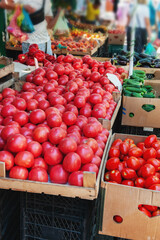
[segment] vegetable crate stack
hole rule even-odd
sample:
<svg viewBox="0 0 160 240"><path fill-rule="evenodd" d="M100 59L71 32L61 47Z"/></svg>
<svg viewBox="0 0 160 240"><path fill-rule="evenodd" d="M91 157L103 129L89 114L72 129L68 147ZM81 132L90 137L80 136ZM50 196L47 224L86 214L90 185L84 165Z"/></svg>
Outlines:
<svg viewBox="0 0 160 240"><path fill-rule="evenodd" d="M0 59L0 90L1 92L4 88L12 86L14 82L14 80L12 76L12 75L14 71L14 65L12 59L5 57L1 56Z"/></svg>
<svg viewBox="0 0 160 240"><path fill-rule="evenodd" d="M58 196L45 195L30 193L22 193L21 196L21 239L39 239L43 240L47 239L68 240L93 240L96 232L96 223L97 209L99 206L99 198L93 201L78 199L80 198L69 198Z"/></svg>
<svg viewBox="0 0 160 240"><path fill-rule="evenodd" d="M160 141L155 135L145 136L140 136L115 133L111 139L102 173L101 192L101 205L99 214L100 218L99 234L105 235L109 235L128 239L141 240L151 239L156 240L160 240L160 230L159 226L160 222L160 175L159 171L160 167Z"/></svg>
<svg viewBox="0 0 160 240"><path fill-rule="evenodd" d="M0 239L3 240L20 240L20 197L20 193L18 192L13 191L9 190L2 190L1 188L0 193Z"/></svg>
<svg viewBox="0 0 160 240"><path fill-rule="evenodd" d="M124 80L123 89L123 99L122 120L122 125L125 125L141 127L160 128L159 118L158 120L159 113L160 99L160 87L159 80L144 80L146 79L146 75L144 71L140 70L134 70L133 74L130 79L126 79Z"/></svg>

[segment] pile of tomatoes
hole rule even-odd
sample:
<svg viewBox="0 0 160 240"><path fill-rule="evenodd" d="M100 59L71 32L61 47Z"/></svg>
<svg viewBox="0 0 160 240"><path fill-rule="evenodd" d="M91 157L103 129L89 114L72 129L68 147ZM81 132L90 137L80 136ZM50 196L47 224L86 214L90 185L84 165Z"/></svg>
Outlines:
<svg viewBox="0 0 160 240"><path fill-rule="evenodd" d="M107 172L105 174L105 180L111 182L132 186L160 191L160 140L157 140L157 135L151 135L146 137L145 141L141 142L136 145L132 139L126 139L123 141L120 139L116 139L113 143L109 151L109 159L107 160L106 167Z"/></svg>
<svg viewBox="0 0 160 240"><path fill-rule="evenodd" d="M140 142L136 145L132 139L128 138L123 141L121 139L117 139L113 142L109 151L109 158L106 163L106 172L104 177L105 181L115 183L126 185L134 187L144 188L153 190L160 191L160 140L158 140L156 135L151 135L146 138L144 142ZM160 216L160 209L156 206L144 205L140 204L137 208L149 217Z"/></svg>
<svg viewBox="0 0 160 240"><path fill-rule="evenodd" d="M108 130L103 128L97 118L101 117L110 119L116 106L116 102L113 99L112 92L117 90L105 76L104 72L114 72L121 79L117 71L122 71L121 69L117 69L108 62L102 64L95 61L90 57L86 56L82 59L75 58L71 55L66 56L59 56L54 63L46 60L44 68L39 68L26 76L26 80L20 92L9 88L4 89L0 95L0 161L5 162L6 169L10 178L46 182L50 181L54 183L64 184L68 183L72 185L83 186L83 171L89 171L98 173L106 142L109 134Z"/></svg>

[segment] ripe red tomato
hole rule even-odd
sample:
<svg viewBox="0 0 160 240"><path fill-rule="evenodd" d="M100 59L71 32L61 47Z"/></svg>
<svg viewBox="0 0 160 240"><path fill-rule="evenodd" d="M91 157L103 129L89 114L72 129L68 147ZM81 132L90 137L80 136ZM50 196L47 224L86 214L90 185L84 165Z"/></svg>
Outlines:
<svg viewBox="0 0 160 240"><path fill-rule="evenodd" d="M42 144L43 152L44 155L45 151L54 146L49 142L43 142Z"/></svg>
<svg viewBox="0 0 160 240"><path fill-rule="evenodd" d="M148 211L153 212L157 210L159 208L157 206L145 205L142 206L145 207ZM153 215L152 214L152 216L153 216Z"/></svg>
<svg viewBox="0 0 160 240"><path fill-rule="evenodd" d="M99 168L97 167L98 166L92 163L86 163L86 165L85 163L81 169L82 171L95 172L96 173L96 177L97 177L99 170Z"/></svg>
<svg viewBox="0 0 160 240"><path fill-rule="evenodd" d="M112 181L114 181L120 184L122 181L121 173L117 170L113 170L110 172L109 179Z"/></svg>
<svg viewBox="0 0 160 240"><path fill-rule="evenodd" d="M146 148L150 148L151 147L153 143L157 141L157 136L155 135L151 135L147 137L144 142Z"/></svg>
<svg viewBox="0 0 160 240"><path fill-rule="evenodd" d="M141 166L141 165L138 158L137 158L133 156L132 156L127 160L127 164L128 168L133 168L131 169L138 170Z"/></svg>
<svg viewBox="0 0 160 240"><path fill-rule="evenodd" d="M141 149L137 147L133 147L129 149L128 155L131 156L137 157L141 157L143 153L142 149Z"/></svg>
<svg viewBox="0 0 160 240"><path fill-rule="evenodd" d="M114 170L118 169L119 164L120 162L119 158L115 157L111 157L113 158L109 158L106 163L106 169L109 170Z"/></svg>
<svg viewBox="0 0 160 240"><path fill-rule="evenodd" d="M154 184L150 187L148 188L152 190L160 191L160 184Z"/></svg>
<svg viewBox="0 0 160 240"><path fill-rule="evenodd" d="M114 221L118 223L122 223L123 222L123 218L121 216L117 215L116 214L113 218Z"/></svg>
<svg viewBox="0 0 160 240"><path fill-rule="evenodd" d="M126 142L121 142L119 146L120 153L121 152L123 155L127 155L129 150L129 144ZM118 142L118 141L117 140L117 142ZM113 145L113 144L112 143L112 145ZM116 146L115 145L115 147L116 147Z"/></svg>
<svg viewBox="0 0 160 240"><path fill-rule="evenodd" d="M11 95L15 95L15 90L14 90L10 88L5 88L2 90L2 94L3 98L7 98L6 97Z"/></svg>
<svg viewBox="0 0 160 240"><path fill-rule="evenodd" d="M144 159L146 160L150 158L156 158L157 154L156 150L153 148L146 148L148 149L144 149L143 156Z"/></svg>
<svg viewBox="0 0 160 240"><path fill-rule="evenodd" d="M148 163L154 166L156 171L159 171L160 169L160 161L158 159L154 158L151 158L147 160L147 164Z"/></svg>
<svg viewBox="0 0 160 240"><path fill-rule="evenodd" d="M31 168L33 166L34 162L34 157L32 153L27 151L22 151L18 153L17 154L15 157L15 164L19 166L27 168Z"/></svg>
<svg viewBox="0 0 160 240"><path fill-rule="evenodd" d="M152 213L152 217L156 216L160 216L160 210L159 209L157 210Z"/></svg>
<svg viewBox="0 0 160 240"><path fill-rule="evenodd" d="M154 176L150 176L146 179L145 180L145 188L148 188L155 184L159 184L160 183L160 179L158 177Z"/></svg>
<svg viewBox="0 0 160 240"><path fill-rule="evenodd" d="M92 148L88 145L86 144L80 144L77 148L77 149L76 153L80 156L82 164L90 163L94 155Z"/></svg>
<svg viewBox="0 0 160 240"><path fill-rule="evenodd" d="M145 183L145 180L142 178L140 177L136 179L135 182L135 186L141 188L143 188Z"/></svg>
<svg viewBox="0 0 160 240"><path fill-rule="evenodd" d="M95 138L98 134L98 129L96 125L97 124L91 123L86 124L83 128L83 132L86 137L91 138Z"/></svg>
<svg viewBox="0 0 160 240"><path fill-rule="evenodd" d="M38 107L38 101L35 99L31 99L27 100L27 111L32 111L37 109Z"/></svg>
<svg viewBox="0 0 160 240"><path fill-rule="evenodd" d="M134 181L130 180L123 180L122 183L124 185L130 186L134 186Z"/></svg>
<svg viewBox="0 0 160 240"><path fill-rule="evenodd" d="M51 143L55 144L59 144L62 139L66 137L67 133L66 130L62 129L64 128L58 127L56 127L52 129L51 130L49 133L49 139Z"/></svg>
<svg viewBox="0 0 160 240"><path fill-rule="evenodd" d="M94 153L98 150L98 144L96 140L92 138L88 138L81 143L83 143L89 145L92 149Z"/></svg>
<svg viewBox="0 0 160 240"><path fill-rule="evenodd" d="M16 97L12 103L16 108L23 111L26 110L27 104L25 100L26 99L20 98L17 97L17 99Z"/></svg>
<svg viewBox="0 0 160 240"><path fill-rule="evenodd" d="M145 164L147 162L142 158L138 158L139 161L141 166Z"/></svg>
<svg viewBox="0 0 160 240"><path fill-rule="evenodd" d="M33 139L38 142L41 143L46 142L48 139L49 129L48 131L47 127L37 127L33 132Z"/></svg>
<svg viewBox="0 0 160 240"><path fill-rule="evenodd" d="M54 113L52 113L48 115L47 120L47 125L48 123L49 127L53 128L56 127L60 127L60 126L62 123L62 119L60 115L61 114Z"/></svg>
<svg viewBox="0 0 160 240"><path fill-rule="evenodd" d="M23 126L28 123L29 118L27 113L24 111L17 111L19 112L15 113L13 117L14 121L18 122L20 126Z"/></svg>
<svg viewBox="0 0 160 240"><path fill-rule="evenodd" d="M71 173L68 179L68 182L70 185L81 186L82 188L83 184L83 172L81 171L76 171L72 173Z"/></svg>
<svg viewBox="0 0 160 240"><path fill-rule="evenodd" d="M63 156L59 149L56 147L49 147L51 148L47 149L48 150L44 152L44 158L45 162L49 165L56 165L60 163L61 163L61 162L63 158Z"/></svg>
<svg viewBox="0 0 160 240"><path fill-rule="evenodd" d="M143 150L145 149L145 145L144 142L139 142L137 145L137 147Z"/></svg>
<svg viewBox="0 0 160 240"><path fill-rule="evenodd" d="M33 168L37 168L38 167L43 168L47 171L48 170L48 166L42 157L39 157L34 159L34 163L32 167Z"/></svg>
<svg viewBox="0 0 160 240"><path fill-rule="evenodd" d="M44 111L40 109L36 109L32 111L29 118L31 123L36 124L43 123L45 121L46 117L46 115Z"/></svg>
<svg viewBox="0 0 160 240"><path fill-rule="evenodd" d="M142 206L141 205L138 209L143 212L143 213L149 217L151 217L152 216L150 211L149 211L145 208Z"/></svg>
<svg viewBox="0 0 160 240"><path fill-rule="evenodd" d="M69 175L69 173L62 168L64 167L60 164L57 165L52 167L51 171L50 172L50 179L52 183L65 184L67 183Z"/></svg>
<svg viewBox="0 0 160 240"><path fill-rule="evenodd" d="M77 118L75 114L73 112L69 111L68 111L64 113L63 112L62 118L64 122L67 126L70 126L76 123Z"/></svg>
<svg viewBox="0 0 160 240"><path fill-rule="evenodd" d="M75 152L77 149L77 145L76 141L72 138L68 137L63 138L60 142L59 145L60 146L58 146L61 152L65 154L69 153L70 152Z"/></svg>
<svg viewBox="0 0 160 240"><path fill-rule="evenodd" d="M119 149L120 145L122 142L122 140L120 139L116 139L112 144L111 148L112 147L115 147Z"/></svg>
<svg viewBox="0 0 160 240"><path fill-rule="evenodd" d="M147 163L140 168L142 177L145 179L149 177L150 176L154 175L155 173L155 167L152 165L148 163Z"/></svg>
<svg viewBox="0 0 160 240"><path fill-rule="evenodd" d="M30 142L27 146L27 149L26 150L32 153L34 157L35 158L39 157L42 153L42 147L40 143L35 141Z"/></svg>
<svg viewBox="0 0 160 240"><path fill-rule="evenodd" d="M36 167L32 169L31 170L29 173L29 180L34 181L44 182L48 182L48 176L47 172L44 168L38 167Z"/></svg>
<svg viewBox="0 0 160 240"><path fill-rule="evenodd" d="M158 141L153 142L151 146L152 147L156 149L157 151L157 148L160 148L160 140L156 140Z"/></svg>
<svg viewBox="0 0 160 240"><path fill-rule="evenodd" d="M120 155L120 150L115 147L111 147L109 151L109 158L115 157L119 157Z"/></svg>
<svg viewBox="0 0 160 240"><path fill-rule="evenodd" d="M72 172L77 171L80 169L81 165L81 160L80 156L77 153L71 152L69 153L65 156L65 157L63 161L63 165L62 163L64 169L68 172Z"/></svg>
<svg viewBox="0 0 160 240"><path fill-rule="evenodd" d="M74 99L74 104L77 108L81 108L85 106L86 102L86 100L84 96L77 95Z"/></svg>
<svg viewBox="0 0 160 240"><path fill-rule="evenodd" d="M1 135L2 139L6 141L7 140L9 136L20 133L19 128L14 126L8 125L9 126L5 126L1 131Z"/></svg>
<svg viewBox="0 0 160 240"><path fill-rule="evenodd" d="M14 165L14 157L10 152L6 151L0 151L0 161L5 163L5 167L7 171L11 169Z"/></svg>
<svg viewBox="0 0 160 240"><path fill-rule="evenodd" d="M19 134L13 134L15 135L11 135L7 140L7 149L12 152L17 153L17 152L24 151L26 149L27 145L27 141L25 137L23 135Z"/></svg>
<svg viewBox="0 0 160 240"><path fill-rule="evenodd" d="M94 156L91 161L91 163L95 164L95 166L96 164L99 169L101 162L101 158L97 156Z"/></svg>
<svg viewBox="0 0 160 240"><path fill-rule="evenodd" d="M135 170L128 168L124 168L121 173L123 178L129 180L133 179L137 177Z"/></svg>
<svg viewBox="0 0 160 240"><path fill-rule="evenodd" d="M14 105L10 104L3 106L1 110L1 115L4 117L13 116L17 111L16 107Z"/></svg>
<svg viewBox="0 0 160 240"><path fill-rule="evenodd" d="M27 168L18 166L13 166L15 167L12 167L9 173L9 177L12 178L26 180L28 177L28 172Z"/></svg>

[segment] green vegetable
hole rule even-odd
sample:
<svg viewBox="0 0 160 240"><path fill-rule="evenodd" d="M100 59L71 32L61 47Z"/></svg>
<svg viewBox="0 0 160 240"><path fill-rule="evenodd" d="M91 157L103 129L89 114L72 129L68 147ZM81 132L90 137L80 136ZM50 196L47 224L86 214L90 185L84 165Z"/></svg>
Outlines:
<svg viewBox="0 0 160 240"><path fill-rule="evenodd" d="M141 93L132 92L132 96L134 97L143 98L143 95L142 97Z"/></svg>
<svg viewBox="0 0 160 240"><path fill-rule="evenodd" d="M155 96L153 92L148 92L144 94L143 97L146 98L155 98Z"/></svg>
<svg viewBox="0 0 160 240"><path fill-rule="evenodd" d="M155 108L155 106L150 104L145 104L141 107L146 111L149 112L154 110Z"/></svg>
<svg viewBox="0 0 160 240"><path fill-rule="evenodd" d="M133 92L140 93L142 92L142 88L128 87L126 87L126 90Z"/></svg>

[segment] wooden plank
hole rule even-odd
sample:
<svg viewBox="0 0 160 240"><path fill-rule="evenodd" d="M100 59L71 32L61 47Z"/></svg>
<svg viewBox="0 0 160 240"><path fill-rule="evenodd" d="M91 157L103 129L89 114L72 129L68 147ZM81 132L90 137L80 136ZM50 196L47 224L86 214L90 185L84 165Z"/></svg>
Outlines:
<svg viewBox="0 0 160 240"><path fill-rule="evenodd" d="M5 46L5 47L7 50L18 51L22 51L22 47L18 46L20 47L16 47L12 46L8 41Z"/></svg>
<svg viewBox="0 0 160 240"><path fill-rule="evenodd" d="M6 177L5 164L4 162L0 162L0 177L6 178L4 177Z"/></svg>
<svg viewBox="0 0 160 240"><path fill-rule="evenodd" d="M83 187L94 188L95 188L96 182L96 173L94 172L89 172L91 173L85 172L83 172Z"/></svg>
<svg viewBox="0 0 160 240"><path fill-rule="evenodd" d="M9 74L14 72L14 65L12 59L5 57L1 56L3 57L0 57L0 64L5 65L3 68L0 68L0 78L2 78L8 75Z"/></svg>
<svg viewBox="0 0 160 240"><path fill-rule="evenodd" d="M13 85L14 83L14 79L11 79L1 84L0 85L0 91L1 93L3 89L6 88L7 88Z"/></svg>

